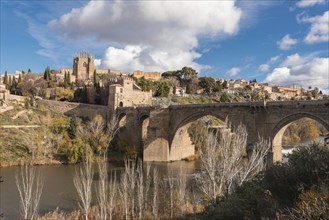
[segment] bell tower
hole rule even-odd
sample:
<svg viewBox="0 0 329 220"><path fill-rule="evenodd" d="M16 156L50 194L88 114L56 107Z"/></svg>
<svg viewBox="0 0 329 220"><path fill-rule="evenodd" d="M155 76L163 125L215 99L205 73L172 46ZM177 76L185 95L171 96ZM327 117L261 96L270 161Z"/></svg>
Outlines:
<svg viewBox="0 0 329 220"><path fill-rule="evenodd" d="M75 56L73 60L73 75L75 75L77 80L91 80L93 76L94 70L94 59L93 55L90 54L85 51L81 51L79 56Z"/></svg>

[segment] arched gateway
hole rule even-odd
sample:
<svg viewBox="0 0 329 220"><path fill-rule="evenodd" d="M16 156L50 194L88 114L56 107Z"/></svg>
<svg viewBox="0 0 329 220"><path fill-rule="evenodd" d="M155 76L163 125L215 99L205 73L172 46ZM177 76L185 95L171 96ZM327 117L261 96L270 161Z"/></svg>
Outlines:
<svg viewBox="0 0 329 220"><path fill-rule="evenodd" d="M148 107L136 108L117 108L118 114L125 113L127 129L134 133L137 142L143 144L143 159L146 161L169 161L180 160L194 154L194 147L187 134L188 124L206 115L214 116L222 120L228 119L233 127L241 123L247 126L248 138L248 144L252 144L256 142L259 136L272 140L273 145L273 161L281 160L281 151L282 135L290 123L303 117L311 118L323 125L329 132L329 100L316 100L314 101L296 101L260 102L230 103L206 104L180 105L176 105L165 108Z"/></svg>

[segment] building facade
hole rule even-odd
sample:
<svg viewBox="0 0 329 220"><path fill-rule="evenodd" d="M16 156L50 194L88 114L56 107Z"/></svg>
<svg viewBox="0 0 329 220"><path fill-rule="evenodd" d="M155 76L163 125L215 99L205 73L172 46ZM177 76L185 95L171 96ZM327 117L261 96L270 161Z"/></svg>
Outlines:
<svg viewBox="0 0 329 220"><path fill-rule="evenodd" d="M82 51L79 56L75 56L73 60L73 75L75 75L77 80L90 80L93 78L94 70L94 59L93 55L90 54L85 51Z"/></svg>
<svg viewBox="0 0 329 220"><path fill-rule="evenodd" d="M161 79L161 74L158 72L144 72L139 70L135 70L132 74L132 76L138 79L144 77L146 79L152 80L153 81L157 81Z"/></svg>
<svg viewBox="0 0 329 220"><path fill-rule="evenodd" d="M133 78L123 76L118 78L117 77L116 83L113 84L109 86L109 97L108 104L110 109L115 109L118 107L127 107L144 106L148 106L152 104L152 91L147 92L143 92L134 82Z"/></svg>

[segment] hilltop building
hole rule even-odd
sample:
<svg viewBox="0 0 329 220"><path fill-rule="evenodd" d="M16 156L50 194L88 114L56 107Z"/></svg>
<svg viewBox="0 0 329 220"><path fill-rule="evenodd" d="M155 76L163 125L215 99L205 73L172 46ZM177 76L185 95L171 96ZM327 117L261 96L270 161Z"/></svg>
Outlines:
<svg viewBox="0 0 329 220"><path fill-rule="evenodd" d="M75 56L73 60L73 75L75 75L77 80L90 80L93 78L94 70L94 59L93 55L90 54L85 51L82 51L79 56Z"/></svg>
<svg viewBox="0 0 329 220"><path fill-rule="evenodd" d="M152 103L152 91L147 92L143 92L142 89L135 84L133 78L125 76L120 76L122 77L117 77L113 83L109 87L109 96L108 105L111 109L115 109L118 107L127 107L144 106L151 105Z"/></svg>
<svg viewBox="0 0 329 220"><path fill-rule="evenodd" d="M132 74L132 76L138 79L144 77L146 79L154 81L157 81L161 79L161 74L158 72L144 72L139 70L135 70Z"/></svg>

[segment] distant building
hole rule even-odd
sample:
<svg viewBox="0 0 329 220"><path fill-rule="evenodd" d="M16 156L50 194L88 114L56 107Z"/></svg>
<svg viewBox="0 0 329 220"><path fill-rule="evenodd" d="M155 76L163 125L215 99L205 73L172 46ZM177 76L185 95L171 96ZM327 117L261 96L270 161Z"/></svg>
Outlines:
<svg viewBox="0 0 329 220"><path fill-rule="evenodd" d="M123 73L119 70L103 69L95 69L96 76L97 75L104 75L109 74L118 76L125 75L124 73Z"/></svg>
<svg viewBox="0 0 329 220"><path fill-rule="evenodd" d="M60 74L66 74L64 73L68 74L68 73L72 75L73 73L73 68L61 68L60 72L62 73Z"/></svg>
<svg viewBox="0 0 329 220"><path fill-rule="evenodd" d="M139 70L135 70L132 74L132 76L138 79L144 77L146 79L154 81L157 81L161 79L161 73L157 72L144 72Z"/></svg>
<svg viewBox="0 0 329 220"><path fill-rule="evenodd" d="M94 70L94 59L93 55L90 54L85 51L82 51L79 56L75 56L73 60L73 75L75 75L77 80L90 80L93 78Z"/></svg>
<svg viewBox="0 0 329 220"><path fill-rule="evenodd" d="M279 93L283 96L281 97L288 98L292 98L296 96L298 96L302 94L302 89L300 88L292 88L280 86L274 86L273 88L273 92L278 93Z"/></svg>
<svg viewBox="0 0 329 220"><path fill-rule="evenodd" d="M110 108L111 109L115 109L118 107L125 107L144 106L151 105L152 103L152 91L147 92L143 92L140 87L137 86L132 78L126 76L122 76L117 78L114 84L109 85L109 99L108 104Z"/></svg>

